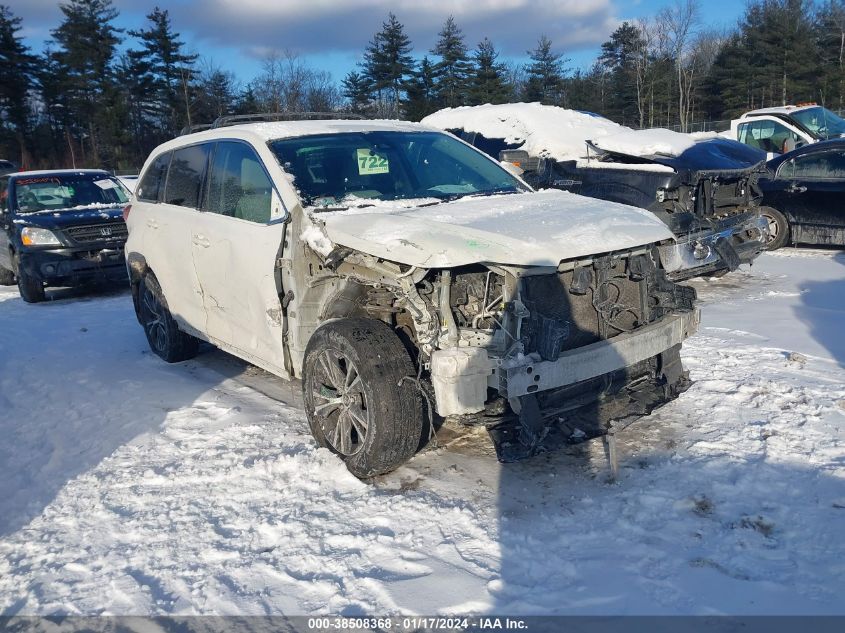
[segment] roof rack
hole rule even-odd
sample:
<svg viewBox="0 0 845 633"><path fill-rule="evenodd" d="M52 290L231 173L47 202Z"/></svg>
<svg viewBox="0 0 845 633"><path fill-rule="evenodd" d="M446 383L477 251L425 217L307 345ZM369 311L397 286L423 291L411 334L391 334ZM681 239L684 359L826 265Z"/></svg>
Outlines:
<svg viewBox="0 0 845 633"><path fill-rule="evenodd" d="M204 130L210 129L212 128L212 124L205 123L207 124L195 124L183 127L179 132L179 136L181 136Z"/></svg>
<svg viewBox="0 0 845 633"><path fill-rule="evenodd" d="M302 120L343 119L364 120L366 117L357 114L345 112L279 112L277 113L260 113L222 116L218 118L209 127L216 128L240 124L240 123Z"/></svg>

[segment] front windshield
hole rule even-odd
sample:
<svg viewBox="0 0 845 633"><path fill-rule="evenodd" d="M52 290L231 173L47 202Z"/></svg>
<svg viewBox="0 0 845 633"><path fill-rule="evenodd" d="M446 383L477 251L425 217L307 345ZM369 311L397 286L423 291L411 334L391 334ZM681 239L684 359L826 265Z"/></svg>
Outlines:
<svg viewBox="0 0 845 633"><path fill-rule="evenodd" d="M526 187L503 168L482 154L447 134L435 132L378 131L374 132L355 132L298 137L274 141L270 145L285 171L293 176L293 182L305 206L336 208L374 204L374 200L402 200L421 199L452 200L463 196L528 191Z"/></svg>
<svg viewBox="0 0 845 633"><path fill-rule="evenodd" d="M823 107L818 106L794 112L792 116L812 133L822 139L837 138L845 134L845 120L829 110Z"/></svg>
<svg viewBox="0 0 845 633"><path fill-rule="evenodd" d="M20 178L15 180L15 195L17 211L21 213L29 213L45 211L55 211L93 207L119 206L128 202L128 198L122 185L114 178L101 174L73 174L46 175Z"/></svg>

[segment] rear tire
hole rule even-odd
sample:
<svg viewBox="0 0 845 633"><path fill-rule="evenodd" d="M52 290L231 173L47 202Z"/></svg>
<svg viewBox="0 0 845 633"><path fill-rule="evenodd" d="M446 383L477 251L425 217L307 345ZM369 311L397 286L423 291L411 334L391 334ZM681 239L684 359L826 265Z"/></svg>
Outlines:
<svg viewBox="0 0 845 633"><path fill-rule="evenodd" d="M45 290L43 282L30 276L24 271L19 268L17 275L17 283L20 295L24 302L29 303L37 303L45 300Z"/></svg>
<svg viewBox="0 0 845 633"><path fill-rule="evenodd" d="M0 286L11 286L15 285L16 281L15 276L13 271L0 267Z"/></svg>
<svg viewBox="0 0 845 633"><path fill-rule="evenodd" d="M381 321L361 318L350 318L327 323L315 332L307 345L304 365L303 392L306 411L312 433L320 446L328 448L342 459L351 473L360 478L367 478L394 470L413 456L418 449L424 424L422 397L414 381L404 378L416 378L416 373L410 355L392 329Z"/></svg>
<svg viewBox="0 0 845 633"><path fill-rule="evenodd" d="M147 273L141 280L138 290L138 319L144 329L151 350L168 363L179 362L193 358L198 353L199 343L198 339L181 331L170 313L159 283L153 274Z"/></svg>
<svg viewBox="0 0 845 633"><path fill-rule="evenodd" d="M769 238L765 245L765 249L770 251L775 250L784 246L789 242L790 232L790 227L787 219L781 212L771 207L760 207L760 215L768 222L769 228Z"/></svg>

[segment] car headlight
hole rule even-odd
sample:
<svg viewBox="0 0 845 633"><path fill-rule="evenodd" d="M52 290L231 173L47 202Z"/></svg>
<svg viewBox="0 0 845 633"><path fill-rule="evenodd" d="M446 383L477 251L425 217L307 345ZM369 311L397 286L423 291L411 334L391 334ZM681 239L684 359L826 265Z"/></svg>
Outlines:
<svg viewBox="0 0 845 633"><path fill-rule="evenodd" d="M22 243L26 246L56 246L61 244L57 237L50 230L32 227L24 227L21 231L21 237Z"/></svg>

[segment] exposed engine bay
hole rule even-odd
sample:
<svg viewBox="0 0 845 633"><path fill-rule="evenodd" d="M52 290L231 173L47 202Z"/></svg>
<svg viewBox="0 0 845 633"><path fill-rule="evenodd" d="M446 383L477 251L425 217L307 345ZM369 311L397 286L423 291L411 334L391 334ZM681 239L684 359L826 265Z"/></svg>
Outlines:
<svg viewBox="0 0 845 633"><path fill-rule="evenodd" d="M671 282L660 265L656 246L563 263L556 268L471 265L441 271L402 266L347 250L331 254L326 261L335 273L350 282L342 291L344 313L358 309L391 325L400 335L418 366L417 383L435 416L466 424L483 425L489 430L501 461L521 459L564 443L574 443L606 433L611 423L626 424L681 394L690 385L679 358L680 343L698 328L694 289ZM378 271L375 285L372 271Z"/></svg>

